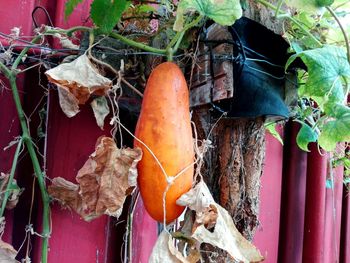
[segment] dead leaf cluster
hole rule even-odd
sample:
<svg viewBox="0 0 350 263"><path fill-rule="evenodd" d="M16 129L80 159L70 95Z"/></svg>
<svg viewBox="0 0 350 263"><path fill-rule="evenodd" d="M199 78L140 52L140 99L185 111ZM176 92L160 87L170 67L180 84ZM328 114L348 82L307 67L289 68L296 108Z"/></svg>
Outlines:
<svg viewBox="0 0 350 263"><path fill-rule="evenodd" d="M210 244L226 251L235 260L239 262L260 262L264 260L258 249L241 235L236 228L230 215L225 209L215 202L208 188L204 182L200 181L197 185L178 199L177 204L186 206L191 210L186 213L185 219L179 231L171 234L166 231L162 232L157 241L150 258L150 263L159 263L163 262L176 263L180 262L187 263L196 263L201 259L200 252L200 247L202 243Z"/></svg>
<svg viewBox="0 0 350 263"><path fill-rule="evenodd" d="M142 156L141 149L137 148L133 149L127 148L123 149L119 149L112 138L103 136L99 138L96 145L95 152L91 154L89 158L78 172L76 177L77 185L60 177L53 178L52 185L47 188L50 196L57 200L64 206L76 211L84 220L89 221L104 214L116 217L120 216L126 196L131 194L136 184L137 173L136 166Z"/></svg>
<svg viewBox="0 0 350 263"><path fill-rule="evenodd" d="M79 105L85 104L90 99L91 95L104 96L106 95L108 90L112 87L112 81L106 77L102 76L91 62L86 54L83 54L73 61L69 63L63 63L45 72L50 82L57 85L58 89L60 106L65 114L69 117L75 116L79 111Z"/></svg>

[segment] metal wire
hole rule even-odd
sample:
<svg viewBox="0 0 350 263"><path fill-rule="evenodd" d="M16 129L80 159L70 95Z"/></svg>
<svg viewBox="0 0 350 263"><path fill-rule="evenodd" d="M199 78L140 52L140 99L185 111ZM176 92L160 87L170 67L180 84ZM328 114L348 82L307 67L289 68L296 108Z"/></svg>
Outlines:
<svg viewBox="0 0 350 263"><path fill-rule="evenodd" d="M233 66L233 77L238 78L242 73L245 67L247 68L265 75L273 79L290 81L286 76L284 72L284 65L280 65L275 63L269 58L262 54L244 45L244 44L235 28L231 26L232 27L228 27L229 32L231 33L232 39L227 39L213 40L203 39L199 40L207 46L208 50L198 55L202 62L208 62L209 60L211 81L210 96L212 109L221 113L225 111L220 106L213 103L213 97L215 81L214 70L214 61L218 60L231 61ZM225 54L214 54L213 51L214 48L222 44L226 44L234 46L233 53ZM276 72L281 72L282 75L278 76L270 73L269 69L263 70L265 68L262 64L261 67L256 63L256 67L251 65L255 63L248 63L252 62L269 65L268 66L276 69ZM206 39L208 37L208 33L206 28L204 27L202 32Z"/></svg>
<svg viewBox="0 0 350 263"><path fill-rule="evenodd" d="M84 52L86 50L81 48L77 49L68 49L70 48L57 49L42 45L36 45L29 42L28 41L29 45L20 45L2 46L5 48L15 47L24 48L28 47L29 48L41 49L50 51L53 53L62 52L60 53L65 53L69 54L69 50L71 52L76 51L80 51ZM137 55L146 55L161 56L166 57L166 55L165 54L161 54L150 52L137 52L121 50L119 51L110 51L104 52L106 51L102 52L107 55L122 55L126 56ZM180 58L186 56L186 54L178 54L180 55L175 55L172 57L176 58ZM48 55L51 53L47 53L44 55Z"/></svg>
<svg viewBox="0 0 350 263"><path fill-rule="evenodd" d="M35 18L35 16L37 12L37 10L42 10L44 12L51 27L55 27L54 26L48 11L47 10L47 9L42 6L36 6L33 10L31 16L32 16L32 20L35 27L36 28L38 28L38 26L37 22Z"/></svg>

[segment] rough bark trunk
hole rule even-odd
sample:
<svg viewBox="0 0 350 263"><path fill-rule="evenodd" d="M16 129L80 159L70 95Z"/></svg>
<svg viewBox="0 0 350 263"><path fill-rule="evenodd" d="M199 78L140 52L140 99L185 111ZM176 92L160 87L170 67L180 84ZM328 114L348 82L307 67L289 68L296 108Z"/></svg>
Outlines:
<svg viewBox="0 0 350 263"><path fill-rule="evenodd" d="M288 25L284 24L287 22L283 19L281 19L275 18L275 11L272 10L260 4L255 2L255 0L247 0L247 4L246 8L243 13L243 16L247 17L263 25L277 34L283 34L283 33L288 26ZM272 4L276 5L278 1L274 0L272 1L268 1ZM264 40L267 41L269 40Z"/></svg>
<svg viewBox="0 0 350 263"><path fill-rule="evenodd" d="M237 228L248 240L252 240L255 231L259 223L258 219L259 203L260 179L262 172L265 150L265 136L264 123L262 118L250 119L221 119L216 124L209 137L207 137L216 120L208 108L203 107L194 111L194 119L198 132L199 139L210 139L214 147L210 149L205 158L205 166L203 169L203 176L213 194L216 201L222 205L231 215L235 223ZM202 248L205 251L204 256L207 262L230 262L230 258L223 251L215 250L207 245Z"/></svg>

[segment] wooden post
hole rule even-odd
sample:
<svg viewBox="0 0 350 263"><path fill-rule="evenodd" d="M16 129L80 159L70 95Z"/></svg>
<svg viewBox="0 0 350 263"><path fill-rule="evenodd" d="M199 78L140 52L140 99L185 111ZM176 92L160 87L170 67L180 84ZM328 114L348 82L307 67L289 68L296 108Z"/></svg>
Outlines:
<svg viewBox="0 0 350 263"><path fill-rule="evenodd" d="M205 160L205 167L203 170L203 176L213 194L215 199L227 210L233 218L237 228L247 239L252 240L255 231L258 225L260 179L262 172L264 156L265 156L265 132L263 118L251 119L222 119L217 123L209 137L207 137L216 120L212 116L211 112L207 108L203 107L195 110L194 118L199 134L199 139L208 139L212 141L213 146L207 154ZM226 253L212 253L213 250L206 248L211 251L207 253L207 257L209 257L216 262L226 262Z"/></svg>

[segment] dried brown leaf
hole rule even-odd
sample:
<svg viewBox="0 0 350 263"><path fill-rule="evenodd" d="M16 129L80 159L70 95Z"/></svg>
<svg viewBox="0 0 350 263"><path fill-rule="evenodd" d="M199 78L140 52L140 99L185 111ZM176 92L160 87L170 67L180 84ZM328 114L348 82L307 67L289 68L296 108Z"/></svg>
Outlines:
<svg viewBox="0 0 350 263"><path fill-rule="evenodd" d="M82 202L81 198L79 194L79 185L73 183L61 177L60 177L53 178L52 183L48 188L48 191L49 195L60 202L62 206L67 207L75 211L80 214L82 214Z"/></svg>
<svg viewBox="0 0 350 263"><path fill-rule="evenodd" d="M218 215L218 211L215 205L211 204L210 203L209 207L205 208L204 211L198 212L196 215L195 221L193 226L192 231L194 232L197 227L203 224L206 229L210 229L214 228L217 221Z"/></svg>
<svg viewBox="0 0 350 263"><path fill-rule="evenodd" d="M16 254L17 256L17 251L9 244L5 242L0 239L0 262L3 263L19 263L19 261L15 260Z"/></svg>
<svg viewBox="0 0 350 263"><path fill-rule="evenodd" d="M79 104L85 104L92 94L95 95L102 96L106 95L106 92L112 87L112 81L100 74L90 61L88 57L85 55L80 56L75 60L69 63L64 63L45 72L50 82L56 84L59 88L60 105L65 114L69 117L71 117L77 114L79 110Z"/></svg>
<svg viewBox="0 0 350 263"><path fill-rule="evenodd" d="M186 193L181 196L176 202L178 205L185 206L189 207L192 210L196 211L196 213L200 212L204 212L210 205L211 204L215 203L215 202L209 190L205 189L205 183L201 181L196 186Z"/></svg>
<svg viewBox="0 0 350 263"><path fill-rule="evenodd" d="M17 184L17 183L15 179L13 179L12 184L10 189L10 193L6 204L6 208L9 209L13 209L17 204L19 200L19 197L22 192L22 191ZM4 194L8 185L9 177L10 176L9 174L1 173L0 178L0 203L1 203L4 197Z"/></svg>
<svg viewBox="0 0 350 263"><path fill-rule="evenodd" d="M185 257L178 249L174 244L174 240L171 235L167 231L163 231L158 238L156 243L152 251L149 261L149 263L165 263L163 262L172 263L196 263L200 258L200 253L196 250L192 250L189 255Z"/></svg>
<svg viewBox="0 0 350 263"><path fill-rule="evenodd" d="M57 85L58 89L59 99L60 106L62 110L66 115L66 116L71 117L75 116L79 111L79 107L78 104L79 102L73 94L69 92L70 91L59 85Z"/></svg>
<svg viewBox="0 0 350 263"><path fill-rule="evenodd" d="M91 106L93 110L96 121L98 126L103 130L105 117L109 114L110 110L109 109L108 102L106 98L107 97L98 97L91 102Z"/></svg>
<svg viewBox="0 0 350 263"><path fill-rule="evenodd" d="M49 193L55 198L81 215L85 220L89 221L104 214L116 217L120 216L126 196L132 192L136 184L137 171L136 166L142 155L141 149L137 148L133 149L128 148L124 149L119 149L112 138L102 136L98 140L95 152L91 154L89 158L78 172L76 178L78 185L59 179L53 180L53 185L49 187ZM61 183L58 186L57 182Z"/></svg>
<svg viewBox="0 0 350 263"><path fill-rule="evenodd" d="M186 205L196 211L196 217L192 237L200 243L207 243L227 251L234 259L240 262L260 262L264 260L259 251L256 247L242 236L236 228L231 217L228 212L214 201L206 184L201 180L193 189L181 196L177 203L179 204ZM214 227L214 231L209 231L208 226ZM197 223L202 222L202 225ZM204 205L202 208L200 204Z"/></svg>

